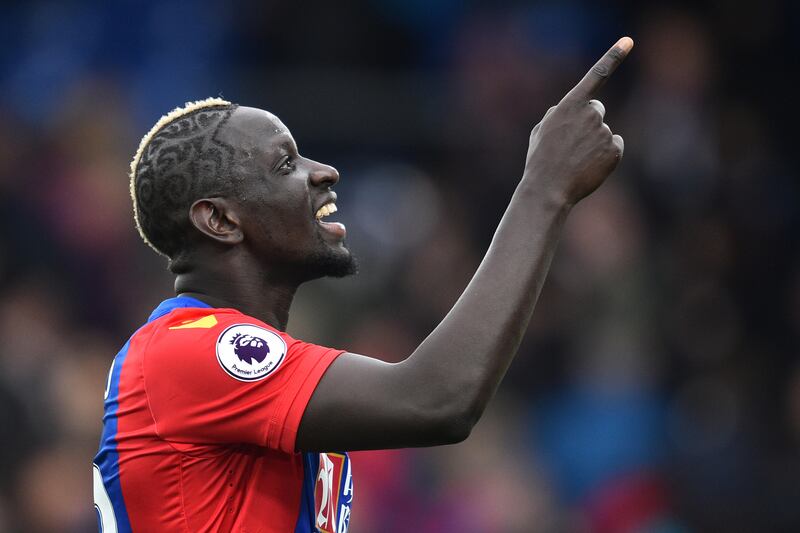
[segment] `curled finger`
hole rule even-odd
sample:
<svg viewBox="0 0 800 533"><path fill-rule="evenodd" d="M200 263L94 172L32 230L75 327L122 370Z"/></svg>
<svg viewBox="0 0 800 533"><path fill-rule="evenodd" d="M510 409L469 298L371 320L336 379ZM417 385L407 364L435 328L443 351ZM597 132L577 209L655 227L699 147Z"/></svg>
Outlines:
<svg viewBox="0 0 800 533"><path fill-rule="evenodd" d="M588 102L588 105L597 111L600 115L601 119L604 118L605 113L606 111L604 105L601 101L594 99L593 99Z"/></svg>
<svg viewBox="0 0 800 533"><path fill-rule="evenodd" d="M619 134L614 134L612 137L612 141L617 149L617 154L618 159L621 159L624 153L624 140Z"/></svg>

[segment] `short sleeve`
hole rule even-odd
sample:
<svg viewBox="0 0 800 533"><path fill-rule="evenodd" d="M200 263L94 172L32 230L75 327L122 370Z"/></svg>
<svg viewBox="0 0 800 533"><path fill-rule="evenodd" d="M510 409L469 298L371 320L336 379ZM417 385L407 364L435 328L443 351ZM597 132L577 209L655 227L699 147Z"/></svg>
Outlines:
<svg viewBox="0 0 800 533"><path fill-rule="evenodd" d="M342 351L302 342L259 321L241 314L227 313L211 314L206 308L204 316L186 314L164 317L145 348L142 372L149 405L157 434L167 441L196 444L253 444L294 454L296 436L303 413L317 385L328 367Z"/></svg>

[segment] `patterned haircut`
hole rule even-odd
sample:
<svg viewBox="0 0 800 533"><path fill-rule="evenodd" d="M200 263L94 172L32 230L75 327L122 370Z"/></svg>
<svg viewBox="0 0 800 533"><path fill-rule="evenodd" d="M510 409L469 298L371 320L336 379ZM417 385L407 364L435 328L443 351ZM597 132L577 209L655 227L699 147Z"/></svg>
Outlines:
<svg viewBox="0 0 800 533"><path fill-rule="evenodd" d="M218 134L238 106L220 98L206 98L177 108L162 117L142 139L130 166L130 189L137 229L145 242L158 253L169 258L171 263L184 251L189 231L189 206L199 198L231 194L235 185L235 148L218 139Z"/></svg>

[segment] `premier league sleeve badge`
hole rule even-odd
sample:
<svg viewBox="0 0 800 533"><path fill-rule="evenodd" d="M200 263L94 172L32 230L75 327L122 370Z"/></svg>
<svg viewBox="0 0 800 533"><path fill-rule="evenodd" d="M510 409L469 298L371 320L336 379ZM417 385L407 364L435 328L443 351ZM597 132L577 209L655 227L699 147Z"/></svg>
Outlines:
<svg viewBox="0 0 800 533"><path fill-rule="evenodd" d="M247 382L258 381L267 377L279 367L285 357L287 349L285 342L279 335L267 329L249 324L235 324L224 330L217 339L216 348L216 355L220 365L230 376L238 380Z"/></svg>

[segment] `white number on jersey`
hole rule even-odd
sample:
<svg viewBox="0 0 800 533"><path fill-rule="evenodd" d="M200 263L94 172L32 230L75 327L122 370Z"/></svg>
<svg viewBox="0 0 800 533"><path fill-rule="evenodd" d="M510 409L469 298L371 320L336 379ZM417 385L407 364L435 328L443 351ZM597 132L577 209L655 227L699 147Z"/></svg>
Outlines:
<svg viewBox="0 0 800 533"><path fill-rule="evenodd" d="M118 531L116 519L111 501L104 485L101 473L97 465L93 463L93 482L94 504L100 519L101 533L117 533Z"/></svg>

